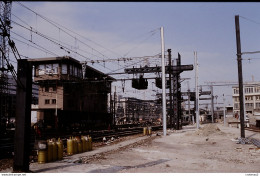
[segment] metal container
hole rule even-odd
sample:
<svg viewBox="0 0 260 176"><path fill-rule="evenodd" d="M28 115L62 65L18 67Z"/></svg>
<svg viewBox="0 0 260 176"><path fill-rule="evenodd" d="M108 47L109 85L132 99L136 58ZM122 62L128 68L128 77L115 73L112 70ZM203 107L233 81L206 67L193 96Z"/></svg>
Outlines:
<svg viewBox="0 0 260 176"><path fill-rule="evenodd" d="M152 133L152 128L150 127L148 127L148 135L151 135Z"/></svg>
<svg viewBox="0 0 260 176"><path fill-rule="evenodd" d="M57 144L54 140L53 143L53 161L56 161L58 158L58 151Z"/></svg>
<svg viewBox="0 0 260 176"><path fill-rule="evenodd" d="M61 140L60 141L60 137L56 143L57 145L57 149L58 155L57 156L58 158L56 159L61 160L63 157L63 144Z"/></svg>
<svg viewBox="0 0 260 176"><path fill-rule="evenodd" d="M47 151L45 150L39 150L38 153L38 163L40 164L48 162L47 161Z"/></svg>
<svg viewBox="0 0 260 176"><path fill-rule="evenodd" d="M144 127L143 130L143 135L147 135L147 127Z"/></svg>
<svg viewBox="0 0 260 176"><path fill-rule="evenodd" d="M92 150L92 138L93 137L89 136L89 150Z"/></svg>
<svg viewBox="0 0 260 176"><path fill-rule="evenodd" d="M85 137L86 141L86 151L90 151L90 147L89 138L87 137Z"/></svg>
<svg viewBox="0 0 260 176"><path fill-rule="evenodd" d="M75 138L73 138L73 154L77 154L78 152L77 139Z"/></svg>
<svg viewBox="0 0 260 176"><path fill-rule="evenodd" d="M84 136L81 137L82 143L82 152L86 152L87 150L86 144L87 146L86 140Z"/></svg>
<svg viewBox="0 0 260 176"><path fill-rule="evenodd" d="M47 143L47 149L48 147L47 152L47 154L48 162L53 161L53 143L50 139Z"/></svg>
<svg viewBox="0 0 260 176"><path fill-rule="evenodd" d="M82 153L82 141L80 139L78 140L77 141L78 153Z"/></svg>
<svg viewBox="0 0 260 176"><path fill-rule="evenodd" d="M71 136L68 140L67 138L67 154L69 155L73 155L74 151L74 150L73 147L74 149L74 144L72 138L71 140Z"/></svg>

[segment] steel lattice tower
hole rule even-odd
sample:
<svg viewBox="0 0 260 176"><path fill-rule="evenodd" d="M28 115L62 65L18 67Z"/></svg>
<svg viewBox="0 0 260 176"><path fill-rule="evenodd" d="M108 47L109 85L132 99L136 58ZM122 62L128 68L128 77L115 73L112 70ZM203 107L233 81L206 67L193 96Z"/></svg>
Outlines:
<svg viewBox="0 0 260 176"><path fill-rule="evenodd" d="M10 31L11 25L10 27L11 21L11 6L12 2L10 1L1 1L0 4L0 17L2 22L0 25L0 46L1 50L0 53L0 119L1 121L4 117L9 119L9 117L10 113L8 112L10 108L9 107L9 99L8 80L8 72L9 70L7 66L7 59L9 62L9 49L8 38L10 35Z"/></svg>

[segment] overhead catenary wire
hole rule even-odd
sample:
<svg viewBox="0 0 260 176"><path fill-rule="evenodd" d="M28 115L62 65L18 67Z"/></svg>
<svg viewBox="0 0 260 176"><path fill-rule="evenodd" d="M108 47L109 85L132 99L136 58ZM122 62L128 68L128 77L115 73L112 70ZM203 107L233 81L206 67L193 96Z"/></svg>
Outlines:
<svg viewBox="0 0 260 176"><path fill-rule="evenodd" d="M59 24L55 22L54 21L47 18L31 9L23 4L19 2L16 3L23 7L35 14L37 16L38 16L54 26L60 30L58 31L62 31L66 33L66 34L70 36L74 39L74 37L77 41L82 42L82 41L77 38L77 37L70 34L64 30L63 29L63 28L77 35L98 45L100 46L102 45L98 44L90 39L87 38L67 28L62 25ZM83 44L85 44L93 50L97 52L103 56L106 57L103 53L99 52L99 51L83 42ZM148 33L152 33L153 36L159 28L154 30L153 30ZM102 46L105 49L110 50L106 48ZM22 20L19 18L18 18L18 19ZM26 24L28 25L27 22ZM104 64L104 61L103 62Z"/></svg>

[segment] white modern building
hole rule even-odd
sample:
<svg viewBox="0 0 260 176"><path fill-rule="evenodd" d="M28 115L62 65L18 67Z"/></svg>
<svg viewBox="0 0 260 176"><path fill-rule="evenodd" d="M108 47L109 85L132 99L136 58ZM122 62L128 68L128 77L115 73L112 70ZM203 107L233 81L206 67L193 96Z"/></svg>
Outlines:
<svg viewBox="0 0 260 176"><path fill-rule="evenodd" d="M260 118L260 82L251 82L249 83L244 83L244 97L245 107L245 111L247 114L249 113L255 116L259 116ZM233 100L234 114L239 114L240 109L239 96L239 89L238 85L232 87L233 91L233 95L232 96Z"/></svg>

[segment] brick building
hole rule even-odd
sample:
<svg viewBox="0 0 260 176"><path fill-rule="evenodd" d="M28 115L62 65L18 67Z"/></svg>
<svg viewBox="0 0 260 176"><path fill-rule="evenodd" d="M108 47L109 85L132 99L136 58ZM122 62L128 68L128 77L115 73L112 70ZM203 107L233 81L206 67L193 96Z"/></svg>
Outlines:
<svg viewBox="0 0 260 176"><path fill-rule="evenodd" d="M30 59L34 66L33 72L34 80L39 86L39 102L37 118L44 121L44 123L48 125L48 128L59 128L63 129L72 128L82 128L87 129L96 128L110 124L112 115L107 112L107 107L108 95L111 91L111 83L114 79L91 67L86 65L84 71L84 79L83 74L82 64L75 59L68 56L63 57L54 57L48 58Z"/></svg>

